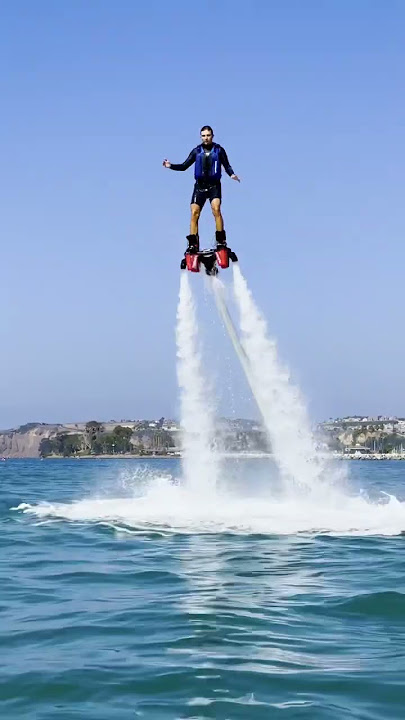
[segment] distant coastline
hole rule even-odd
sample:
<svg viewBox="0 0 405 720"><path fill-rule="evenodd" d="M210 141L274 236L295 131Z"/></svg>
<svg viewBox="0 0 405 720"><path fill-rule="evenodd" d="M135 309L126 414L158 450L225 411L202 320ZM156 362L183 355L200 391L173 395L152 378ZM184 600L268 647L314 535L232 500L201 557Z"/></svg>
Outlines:
<svg viewBox="0 0 405 720"><path fill-rule="evenodd" d="M83 460L138 460L140 459L145 460L164 459L169 460L182 458L182 452L177 453L163 454L121 454L81 455L69 457L59 455L55 455L45 458L36 458L43 460L64 460L68 459ZM381 453L371 454L341 453L322 453L327 456L338 461L367 461L371 462L388 461L405 461L405 454L389 453L385 454ZM233 452L220 454L221 457L239 459L258 459L271 458L273 453L243 453ZM1 458L4 459L13 459L11 458Z"/></svg>
<svg viewBox="0 0 405 720"><path fill-rule="evenodd" d="M0 432L0 458L58 458L62 457L108 459L121 458L136 459L181 457L181 429L178 422L162 417L157 419L95 421L59 424L37 423L28 423L19 427ZM405 460L405 417L368 416L359 415L332 419L314 426L314 438L318 452L330 454L337 459ZM218 452L235 457L262 457L272 453L268 437L257 420L220 418L216 422L216 445Z"/></svg>
<svg viewBox="0 0 405 720"><path fill-rule="evenodd" d="M0 457L9 458L57 458L61 457L84 458L116 458L175 457L180 455L181 433L179 424L173 420L162 418L158 420L127 420L102 422L95 421L61 424L29 423L18 428L0 432ZM243 419L220 419L217 424L216 437L219 452L236 453L240 452L255 453L269 452L267 436L257 422Z"/></svg>

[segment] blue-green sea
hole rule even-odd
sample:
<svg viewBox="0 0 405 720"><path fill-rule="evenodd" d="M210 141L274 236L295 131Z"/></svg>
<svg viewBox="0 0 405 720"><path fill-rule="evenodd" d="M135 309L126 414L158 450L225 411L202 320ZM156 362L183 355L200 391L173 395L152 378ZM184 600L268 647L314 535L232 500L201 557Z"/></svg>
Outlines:
<svg viewBox="0 0 405 720"><path fill-rule="evenodd" d="M314 487L309 495L283 494L274 485L268 460L229 461L223 485L213 496L202 487L189 490L181 486L179 460L10 460L0 463L1 552L0 557L0 717L4 720L37 720L232 719L381 720L405 718L405 535L405 462L352 462L341 488Z"/></svg>

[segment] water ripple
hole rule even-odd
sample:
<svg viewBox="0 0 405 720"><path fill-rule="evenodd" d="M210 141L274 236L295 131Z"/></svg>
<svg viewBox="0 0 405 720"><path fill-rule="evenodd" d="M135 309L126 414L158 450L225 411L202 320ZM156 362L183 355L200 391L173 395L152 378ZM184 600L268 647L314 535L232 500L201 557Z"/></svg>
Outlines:
<svg viewBox="0 0 405 720"><path fill-rule="evenodd" d="M83 495L91 492L91 482L100 494L102 474L118 473L120 464L16 463L14 477L20 498L5 486L5 497L13 499L13 507L26 503L25 508L57 508L57 516L19 510L4 510L1 517L0 552L0 714L8 720L75 720L177 719L181 718L323 720L384 720L404 717L405 601L403 538L377 534L346 536L316 534L247 532L247 517L234 533L217 523L201 532L195 512L191 525L143 527L138 518L134 524L99 517L100 506L107 507L109 499L104 496L89 519L83 515ZM364 483L375 481L372 470L363 462ZM135 506L128 496L120 498L131 515ZM117 509L117 488L113 489L111 517ZM125 466L125 494L130 484ZM395 482L404 482L396 467ZM8 483L13 484L13 473L8 469ZM399 508L394 504L391 509L397 519Z"/></svg>

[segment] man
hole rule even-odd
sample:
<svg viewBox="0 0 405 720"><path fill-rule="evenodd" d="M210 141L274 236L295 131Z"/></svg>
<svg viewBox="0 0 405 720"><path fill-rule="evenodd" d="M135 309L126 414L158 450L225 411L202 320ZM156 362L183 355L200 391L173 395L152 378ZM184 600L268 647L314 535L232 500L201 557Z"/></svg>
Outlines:
<svg viewBox="0 0 405 720"><path fill-rule="evenodd" d="M188 243L188 252L199 252L198 223L201 211L207 199L209 200L215 220L216 228L216 239L217 247L226 247L226 235L221 210L221 165L233 180L240 181L230 165L224 148L213 142L214 133L210 126L204 126L200 132L202 143L191 151L187 159L181 164L172 164L166 158L163 162L163 166L176 171L185 171L195 162L195 182L191 202L191 212L190 233L187 237Z"/></svg>

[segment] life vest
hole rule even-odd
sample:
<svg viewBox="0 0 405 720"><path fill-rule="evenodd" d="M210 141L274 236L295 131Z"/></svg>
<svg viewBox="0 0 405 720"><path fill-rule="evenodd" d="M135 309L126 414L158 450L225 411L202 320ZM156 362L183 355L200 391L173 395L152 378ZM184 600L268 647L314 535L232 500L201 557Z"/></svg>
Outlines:
<svg viewBox="0 0 405 720"><path fill-rule="evenodd" d="M195 164L195 171L194 175L196 180L207 179L217 183L221 178L220 145L214 144L208 157L209 167L209 173L204 175L204 169L205 151L203 145L198 146Z"/></svg>

